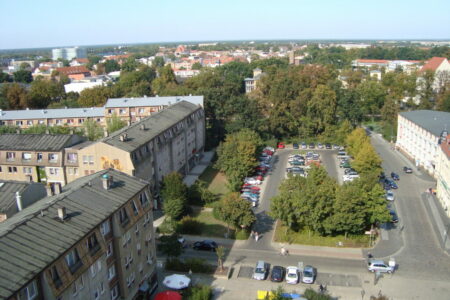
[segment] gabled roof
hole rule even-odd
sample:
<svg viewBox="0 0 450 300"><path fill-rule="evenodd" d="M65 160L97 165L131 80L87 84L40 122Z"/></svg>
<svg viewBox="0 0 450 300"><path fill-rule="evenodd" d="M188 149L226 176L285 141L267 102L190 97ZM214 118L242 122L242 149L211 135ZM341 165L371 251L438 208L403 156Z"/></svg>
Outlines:
<svg viewBox="0 0 450 300"><path fill-rule="evenodd" d="M71 146L80 142L85 139L77 135L48 134L2 134L0 137L0 150L30 151L47 151L58 152L62 150L66 147Z"/></svg>
<svg viewBox="0 0 450 300"><path fill-rule="evenodd" d="M98 172L92 175L81 178L63 187L61 194L45 198L28 207L0 224L0 299L7 299L48 266L89 233L92 229L100 224L146 186L147 182L115 170L110 169ZM101 176L107 173L114 178L115 185L107 191L102 187ZM65 206L68 218L63 221L59 220L57 209Z"/></svg>
<svg viewBox="0 0 450 300"><path fill-rule="evenodd" d="M421 69L420 71L425 71L427 70L436 71L437 69L446 59L445 57L434 57L427 61L427 62Z"/></svg>
<svg viewBox="0 0 450 300"><path fill-rule="evenodd" d="M384 64L382 63L387 64L388 62L388 60L371 59L357 59L357 62L362 63L371 63Z"/></svg>
<svg viewBox="0 0 450 300"><path fill-rule="evenodd" d="M402 116L414 123L423 128L435 136L440 137L444 130L449 130L450 126L450 113L441 111L425 110L415 110L417 111L404 112L398 113Z"/></svg>
<svg viewBox="0 0 450 300"><path fill-rule="evenodd" d="M204 96L168 96L162 97L156 96L158 97L151 97L129 98L110 98L105 105L105 108L128 107L136 107L159 106L168 106L182 101L186 101L194 104L203 106L203 102Z"/></svg>
<svg viewBox="0 0 450 300"><path fill-rule="evenodd" d="M18 120L37 119L74 118L99 117L104 117L104 107L92 107L90 108L72 108L52 109L30 110L29 109L23 110L6 110L0 111L0 120Z"/></svg>
<svg viewBox="0 0 450 300"><path fill-rule="evenodd" d="M155 114L145 118L138 122L134 123L115 132L99 141L110 145L128 152L132 152L141 147L165 131L195 112L202 109L201 107L186 101L181 101ZM120 136L126 133L127 135L127 141L120 141ZM145 130L141 130L141 125L145 125Z"/></svg>
<svg viewBox="0 0 450 300"><path fill-rule="evenodd" d="M89 69L88 69L84 66L72 66L70 67L64 67L55 69L59 72L59 73L67 75L80 74L90 73Z"/></svg>

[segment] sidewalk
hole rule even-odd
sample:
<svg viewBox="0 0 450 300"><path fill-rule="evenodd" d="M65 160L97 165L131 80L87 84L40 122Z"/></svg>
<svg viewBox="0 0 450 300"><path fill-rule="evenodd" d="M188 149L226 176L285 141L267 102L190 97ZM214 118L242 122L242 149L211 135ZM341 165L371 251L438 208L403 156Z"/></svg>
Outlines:
<svg viewBox="0 0 450 300"><path fill-rule="evenodd" d="M363 260L364 258L363 253L361 248L344 248L330 247L312 246L292 244L280 243L272 242L272 246L280 250L283 246L288 250L290 255L298 255L311 256L333 258L345 259L358 260Z"/></svg>

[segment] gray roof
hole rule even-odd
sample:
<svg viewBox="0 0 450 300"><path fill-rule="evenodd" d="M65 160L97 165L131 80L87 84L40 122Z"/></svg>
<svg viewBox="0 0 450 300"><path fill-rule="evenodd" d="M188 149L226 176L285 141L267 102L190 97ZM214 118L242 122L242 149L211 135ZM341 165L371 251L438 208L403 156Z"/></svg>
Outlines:
<svg viewBox="0 0 450 300"><path fill-rule="evenodd" d="M108 99L107 104L106 102L105 108L124 107L134 107L157 106L166 106L171 105L177 103L181 101L185 101L190 102L194 104L203 106L203 96L172 96L162 97L156 96L158 97L152 97L130 98L114 98Z"/></svg>
<svg viewBox="0 0 450 300"><path fill-rule="evenodd" d="M28 186L30 183L25 182L13 181L0 181L0 212L6 212L11 206L13 204L16 202L15 197L16 192L22 193Z"/></svg>
<svg viewBox="0 0 450 300"><path fill-rule="evenodd" d="M10 297L24 285L62 255L118 209L138 192L144 188L148 183L140 179L128 175L115 170L110 169L98 172L92 175L81 178L65 186L61 194L45 198L28 207L0 224L0 285L0 300ZM107 191L102 188L101 176L106 173L112 175L117 184ZM65 221L59 221L57 209L65 206L68 217Z"/></svg>
<svg viewBox="0 0 450 300"><path fill-rule="evenodd" d="M142 120L113 133L109 136L104 138L100 141L128 152L132 152L141 147L160 134L196 111L202 109L199 106L185 101L181 101L155 114L145 118ZM125 133L127 134L127 141L120 141L120 136ZM141 130L140 127L144 123L146 130Z"/></svg>
<svg viewBox="0 0 450 300"><path fill-rule="evenodd" d="M449 131L450 127L450 113L446 112L429 110L418 110L414 111L406 112L402 112L399 114L414 123L423 128L434 135L439 137L442 133L445 130Z"/></svg>
<svg viewBox="0 0 450 300"><path fill-rule="evenodd" d="M0 111L0 121L13 120L41 119L73 118L104 117L104 107L93 107L91 108L68 108L58 109L24 110L6 110Z"/></svg>
<svg viewBox="0 0 450 300"><path fill-rule="evenodd" d="M30 151L51 151L58 152L67 147L75 144L85 139L77 135L32 134L2 134L0 137L0 150Z"/></svg>

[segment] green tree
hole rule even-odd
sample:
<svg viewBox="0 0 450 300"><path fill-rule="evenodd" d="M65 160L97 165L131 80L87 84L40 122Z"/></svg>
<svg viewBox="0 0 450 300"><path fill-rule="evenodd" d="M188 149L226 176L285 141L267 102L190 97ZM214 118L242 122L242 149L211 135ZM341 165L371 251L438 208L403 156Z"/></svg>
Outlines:
<svg viewBox="0 0 450 300"><path fill-rule="evenodd" d="M450 112L450 90L447 91L439 97L438 102L438 109L442 111Z"/></svg>
<svg viewBox="0 0 450 300"><path fill-rule="evenodd" d="M117 114L113 114L110 118L107 119L107 129L108 133L112 133L126 126L126 124Z"/></svg>
<svg viewBox="0 0 450 300"><path fill-rule="evenodd" d="M135 59L134 57L128 57L125 62L124 61L121 67L122 71L129 72L135 71L138 67L139 64L138 63Z"/></svg>
<svg viewBox="0 0 450 300"><path fill-rule="evenodd" d="M164 67L165 64L164 57L160 56L156 56L152 63L152 66L156 68L160 68Z"/></svg>
<svg viewBox="0 0 450 300"><path fill-rule="evenodd" d="M12 82L13 80L10 75L2 71L0 71L0 83L8 82Z"/></svg>
<svg viewBox="0 0 450 300"><path fill-rule="evenodd" d="M179 257L183 252L182 244L178 241L178 237L179 238L177 234L173 234L171 235L164 235L159 238L160 243L158 245L158 250L170 258L173 257Z"/></svg>
<svg viewBox="0 0 450 300"><path fill-rule="evenodd" d="M103 106L106 102L109 97L111 97L111 90L109 87L105 86L98 86L91 88L85 89L81 92L79 97L78 100L79 105L83 107L96 107Z"/></svg>
<svg viewBox="0 0 450 300"><path fill-rule="evenodd" d="M201 63L197 62L195 62L192 66L192 70L198 70L202 69L202 67Z"/></svg>
<svg viewBox="0 0 450 300"><path fill-rule="evenodd" d="M221 245L216 248L216 254L218 261L218 265L221 271L223 271L224 270L223 265L223 259L225 255L225 248Z"/></svg>
<svg viewBox="0 0 450 300"><path fill-rule="evenodd" d="M26 62L22 62L20 65L20 70L26 70L31 69L31 65L30 64Z"/></svg>
<svg viewBox="0 0 450 300"><path fill-rule="evenodd" d="M352 164L355 170L361 173L365 173L372 172L378 174L381 172L381 159L371 144L367 141L362 144L358 151Z"/></svg>
<svg viewBox="0 0 450 300"><path fill-rule="evenodd" d="M428 70L421 74L422 75L418 81L420 99L419 108L422 109L431 109L432 105L431 101L434 97L434 93L433 86L434 80L435 80L433 71Z"/></svg>
<svg viewBox="0 0 450 300"><path fill-rule="evenodd" d="M117 61L113 60L107 60L104 64L106 74L107 73L111 73L109 72L117 71L121 69L121 67Z"/></svg>
<svg viewBox="0 0 450 300"><path fill-rule="evenodd" d="M360 99L363 112L367 115L373 116L380 113L380 109L381 109L384 103L387 93L385 87L381 85L378 81L372 80L366 80L360 84L357 88L357 90L360 96Z"/></svg>
<svg viewBox="0 0 450 300"><path fill-rule="evenodd" d="M17 83L13 83L9 84L5 84L2 88L2 93L8 102L8 105L10 109L21 109L26 108L28 99L28 93L26 89L21 85Z"/></svg>
<svg viewBox="0 0 450 300"><path fill-rule="evenodd" d="M43 79L37 79L31 83L30 90L28 96L27 107L34 108L46 108L52 102L61 99L64 94L64 88L62 84L55 82Z"/></svg>
<svg viewBox="0 0 450 300"><path fill-rule="evenodd" d="M363 144L369 142L369 139L366 132L363 128L358 128L354 130L346 137L347 150L351 155L356 156L361 148Z"/></svg>
<svg viewBox="0 0 450 300"><path fill-rule="evenodd" d="M211 300L213 296L213 292L211 286L204 285L198 286L199 285L195 286L190 289L190 293L187 298L189 300Z"/></svg>
<svg viewBox="0 0 450 300"><path fill-rule="evenodd" d="M239 193L230 193L221 200L219 207L217 205L218 212L222 220L229 225L237 229L240 228L247 228L251 226L256 219L254 214L250 207L252 207L250 202L240 197Z"/></svg>
<svg viewBox="0 0 450 300"><path fill-rule="evenodd" d="M99 139L103 136L103 130L101 126L96 122L94 120L88 119L83 123L83 127L84 133L88 140L93 141L95 141Z"/></svg>
<svg viewBox="0 0 450 300"><path fill-rule="evenodd" d="M248 129L240 130L242 131L227 135L225 141L221 143L217 151L218 157L216 164L217 168L226 175L230 186L231 190L236 191L239 189L243 178L252 172L255 166L257 166L256 155L262 144L262 141L257 133Z"/></svg>
<svg viewBox="0 0 450 300"><path fill-rule="evenodd" d="M178 219L182 216L185 211L185 207L187 203L187 186L183 182L182 176L178 172L173 172L163 177L163 183L161 191L161 195L163 199L164 203L164 213L172 219Z"/></svg>
<svg viewBox="0 0 450 300"><path fill-rule="evenodd" d="M24 70L20 70L13 73L14 81L14 82L27 83L31 83L33 80L32 74L30 71Z"/></svg>
<svg viewBox="0 0 450 300"><path fill-rule="evenodd" d="M177 84L176 79L170 65L168 65L159 69L159 77L156 78L152 83L152 90L153 90L155 94L159 94L169 87L178 85Z"/></svg>

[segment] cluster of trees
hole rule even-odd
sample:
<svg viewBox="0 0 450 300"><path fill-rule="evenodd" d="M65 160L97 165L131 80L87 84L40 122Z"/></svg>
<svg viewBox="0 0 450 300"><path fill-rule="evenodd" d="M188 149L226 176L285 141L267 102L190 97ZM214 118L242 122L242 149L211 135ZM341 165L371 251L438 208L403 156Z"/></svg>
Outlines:
<svg viewBox="0 0 450 300"><path fill-rule="evenodd" d="M187 205L188 201L187 194L188 188L183 182L183 177L177 172L172 172L164 177L162 185L161 194L163 201L163 207L165 214L173 220L177 220L181 218L186 212Z"/></svg>
<svg viewBox="0 0 450 300"><path fill-rule="evenodd" d="M271 212L274 217L279 219L292 230L310 230L320 235L361 234L372 225L389 221L390 217L386 204L385 193L378 180L381 168L381 160L371 145L363 129L356 129L348 137L347 142L349 152L356 157L352 166L359 171L361 178L340 186L329 176L324 168L312 166L307 178L301 177L291 177L282 183L279 194L271 200Z"/></svg>
<svg viewBox="0 0 450 300"><path fill-rule="evenodd" d="M225 137L225 141L220 144L217 150L218 158L216 162L216 168L217 168L226 175L230 190L234 191L238 191L242 185L244 177L250 174L258 164L257 156L260 151L263 144L261 139L257 133L249 129L243 129L237 132L229 134Z"/></svg>

